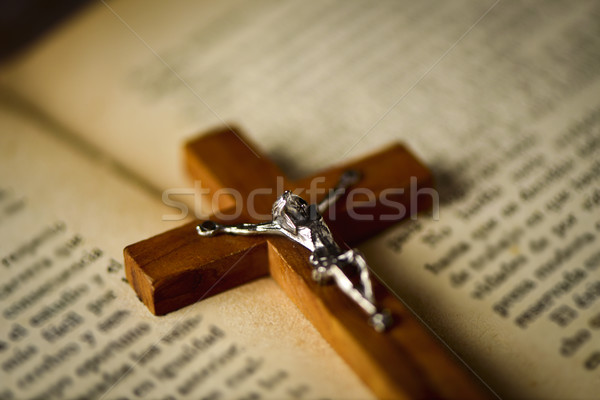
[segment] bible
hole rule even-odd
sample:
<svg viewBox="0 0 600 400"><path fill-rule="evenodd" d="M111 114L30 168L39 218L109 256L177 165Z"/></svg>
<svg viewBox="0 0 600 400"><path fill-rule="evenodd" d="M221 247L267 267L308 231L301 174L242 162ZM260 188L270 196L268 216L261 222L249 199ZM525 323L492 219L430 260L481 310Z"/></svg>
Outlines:
<svg viewBox="0 0 600 400"><path fill-rule="evenodd" d="M392 142L405 142L433 173L440 208L395 225L358 245L374 275L494 394L501 398L595 398L600 382L600 286L598 157L599 151L598 5L590 2L536 4L516 2L455 3L271 2L244 3L235 1L212 3L109 1L89 4L22 53L0 65L0 151L2 155L0 198L0 311L0 398L207 398L372 398L376 396L336 353L270 277L264 277L160 317L150 314L125 281L122 247L209 215L211 207L199 194L207 182L189 181L182 169L182 146L196 134L232 121L245 128L249 138L293 180L373 152Z"/></svg>

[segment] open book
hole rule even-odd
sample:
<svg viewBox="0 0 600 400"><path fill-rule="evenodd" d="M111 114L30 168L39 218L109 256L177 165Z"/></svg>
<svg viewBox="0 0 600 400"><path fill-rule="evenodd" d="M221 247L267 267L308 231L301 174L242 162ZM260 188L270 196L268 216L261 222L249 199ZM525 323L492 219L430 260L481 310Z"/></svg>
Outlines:
<svg viewBox="0 0 600 400"><path fill-rule="evenodd" d="M374 397L270 279L262 279L160 318L150 314L123 280L122 249L126 245L174 227L194 217L195 195L181 168L181 146L186 138L227 121L239 124L289 175L300 176L400 139L415 150L436 175L441 204L438 218L432 214L402 223L360 247L374 271L500 398L597 398L600 385L600 105L600 36L597 29L600 7L597 2L341 2L171 2L125 1L93 4L19 58L3 66L0 73L0 256L3 273L0 279L0 398L369 398ZM161 201L164 190L177 191L189 206L187 218Z"/></svg>

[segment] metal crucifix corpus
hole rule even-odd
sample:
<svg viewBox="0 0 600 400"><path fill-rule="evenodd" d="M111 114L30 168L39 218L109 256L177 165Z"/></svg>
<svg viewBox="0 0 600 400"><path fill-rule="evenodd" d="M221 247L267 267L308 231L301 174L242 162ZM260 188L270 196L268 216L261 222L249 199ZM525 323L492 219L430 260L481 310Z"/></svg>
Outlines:
<svg viewBox="0 0 600 400"><path fill-rule="evenodd" d="M359 181L360 173L350 170L343 173L339 182L333 190L317 204L309 205L305 200L289 191L285 191L273 205L271 221L253 224L226 225L218 224L212 221L206 221L196 227L199 236L208 237L223 233L237 235L261 235L266 234L283 235L307 248L311 253L309 260L313 267L312 274L314 280L324 285L333 279L339 288L369 315L369 321L376 331L382 332L391 326L393 320L389 311L380 309L377 305L373 292L369 270L366 262L361 253L354 249L343 251L335 241L328 226L321 215L344 194L345 189ZM359 277L358 285L354 284L349 273L357 272ZM356 271L346 271L349 269L356 269Z"/></svg>
<svg viewBox="0 0 600 400"><path fill-rule="evenodd" d="M233 197L219 196L219 212L211 217L211 222L193 222L126 247L124 253L127 278L142 301L154 314L162 315L268 274L277 282L331 345L379 398L487 398L488 394L480 386L476 379L376 278L369 276L365 261L357 252L342 250L341 242L353 246L408 216L431 207L431 196L416 196L415 191L432 186L429 170L401 145L393 145L371 156L321 172L315 176L293 182L286 179L283 189L290 191L283 195L274 190L283 174L273 162L259 153L237 130L221 129L193 140L186 144L186 163L192 176L214 192L226 188L235 188L243 200L252 198L255 214L244 210L233 220L229 218L239 206ZM328 197L329 188L333 188L345 171L359 171L360 179L353 178L341 185L353 184L354 201L340 201L341 190ZM313 208L293 193L305 190L305 198L313 197L316 181L322 190ZM238 235L216 234L231 230L235 233L253 233L253 229L279 232L275 235ZM336 264L343 271L345 262L354 266L356 273L342 276L331 265ZM350 276L358 282L353 291L347 280ZM327 278L343 284L322 284ZM263 215L265 219L256 219L252 215ZM224 228L237 223L237 228Z"/></svg>

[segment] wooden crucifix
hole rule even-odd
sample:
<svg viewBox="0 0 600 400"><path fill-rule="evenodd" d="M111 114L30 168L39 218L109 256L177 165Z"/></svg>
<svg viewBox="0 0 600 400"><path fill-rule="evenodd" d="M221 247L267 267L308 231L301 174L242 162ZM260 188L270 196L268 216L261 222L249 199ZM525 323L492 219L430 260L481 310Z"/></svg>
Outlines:
<svg viewBox="0 0 600 400"><path fill-rule="evenodd" d="M195 221L126 247L124 253L127 279L140 298L153 314L162 315L263 276L271 275L324 337L379 398L489 398L488 394L473 375L375 278L371 278L372 290L378 304L390 312L394 322L386 331L379 332L370 326L363 310L335 285L321 285L313 279L308 249L284 237L269 235L200 237L197 232L199 222ZM431 196L415 196L414 190L433 186L430 171L401 145L395 144L371 156L321 172L314 176L294 182L286 180L282 188L299 193L305 198L315 197L319 200L333 187L345 171L358 171L362 177L353 187L356 195L352 202L338 200L323 217L337 240L353 245L379 232L407 216L431 207ZM239 132L228 128L214 131L188 142L185 148L187 167L192 176L213 191L233 187L241 197L219 196L219 213L210 219L223 224L261 222L270 218L273 205L280 194L276 189L283 173ZM238 208L240 199L251 201L252 210Z"/></svg>

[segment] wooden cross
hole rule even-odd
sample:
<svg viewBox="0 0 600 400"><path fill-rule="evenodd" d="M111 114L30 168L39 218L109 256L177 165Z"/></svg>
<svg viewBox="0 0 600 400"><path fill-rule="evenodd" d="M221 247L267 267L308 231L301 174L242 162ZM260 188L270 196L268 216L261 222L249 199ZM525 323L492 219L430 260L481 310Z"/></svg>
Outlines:
<svg viewBox="0 0 600 400"><path fill-rule="evenodd" d="M307 249L283 237L273 236L236 236L226 235L204 238L196 234L196 221L126 247L124 253L127 279L152 313L162 315L193 303L209 295L213 295L270 274L325 338L377 395L382 398L488 398L487 394L472 375L449 352L381 283L373 279L374 291L378 304L391 311L395 322L392 328L383 333L376 332L367 322L366 314L334 285L320 285L312 279ZM383 230L409 214L401 212L401 204L409 212L431 208L431 196L417 197L417 207L411 208L410 178L416 178L417 185L414 189L433 186L430 171L401 145L395 144L373 155L295 182L287 180L284 185L285 190L306 189L300 195L309 200L311 182L317 182L322 192L334 186L343 171L350 169L361 171L362 179L353 188L367 189L375 196L357 195L352 203L340 201L335 204L335 214L326 213L324 217L336 238L353 245ZM192 176L213 191L224 188L235 188L244 200L253 199L254 211L269 217L273 203L281 193L276 193L277 179L284 174L265 156L258 156L259 152L238 130L220 129L186 143L186 164ZM234 214L236 204L232 197L220 196L219 209L224 215ZM246 209L236 220L227 220L222 223L257 222ZM356 218L356 214L375 218ZM263 188L257 195L256 188Z"/></svg>

